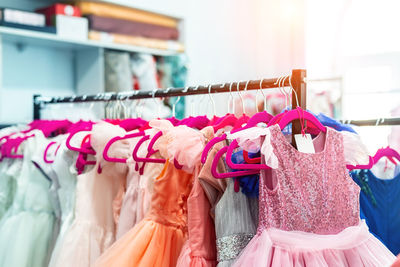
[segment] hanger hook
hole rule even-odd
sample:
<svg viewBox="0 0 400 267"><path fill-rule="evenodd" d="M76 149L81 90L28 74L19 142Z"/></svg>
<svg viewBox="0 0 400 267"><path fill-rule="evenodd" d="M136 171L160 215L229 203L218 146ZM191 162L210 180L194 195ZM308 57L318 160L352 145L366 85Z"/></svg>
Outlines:
<svg viewBox="0 0 400 267"><path fill-rule="evenodd" d="M216 109L215 102L212 96L211 95L211 87L212 87L211 83L208 87L208 91L209 99L211 100L213 108L214 116L216 116Z"/></svg>
<svg viewBox="0 0 400 267"><path fill-rule="evenodd" d="M240 84L242 81L242 80L238 82L237 83L237 91L240 98L242 104L243 114L245 114L245 107L243 98L240 92Z"/></svg>
<svg viewBox="0 0 400 267"><path fill-rule="evenodd" d="M282 91L284 92L285 98L285 110L288 106L289 102L289 94L285 89L285 83L286 79L290 76L284 76L281 81L282 87Z"/></svg>
<svg viewBox="0 0 400 267"><path fill-rule="evenodd" d="M260 81L260 90L263 96L264 100L263 107L264 107L264 111L266 111L267 107L266 109L267 105L267 97L264 92L263 89L262 84L264 79L263 77Z"/></svg>
<svg viewBox="0 0 400 267"><path fill-rule="evenodd" d="M293 76L289 75L289 83L291 91L294 92L296 100L297 107L300 107L297 93L295 89L293 88L292 83L291 81L292 77Z"/></svg>
<svg viewBox="0 0 400 267"><path fill-rule="evenodd" d="M384 122L384 118L378 118L376 122L375 126L377 126L382 123Z"/></svg>
<svg viewBox="0 0 400 267"><path fill-rule="evenodd" d="M278 89L280 92L285 98L286 100L286 96L285 91L284 93L281 87L281 83L283 78L283 76L280 76L274 84L277 85L278 85Z"/></svg>
<svg viewBox="0 0 400 267"><path fill-rule="evenodd" d="M235 112L235 104L234 97L232 93L232 90L233 82L231 82L229 88L229 93L230 95L229 100L232 100L232 112L230 113L234 114ZM228 104L229 106L229 101Z"/></svg>
<svg viewBox="0 0 400 267"><path fill-rule="evenodd" d="M249 79L246 83L244 90L245 94L247 91L247 89L250 82L250 81ZM245 105L243 101L242 105L243 103L243 110L244 112L242 113L246 114L245 109Z"/></svg>
<svg viewBox="0 0 400 267"><path fill-rule="evenodd" d="M178 96L174 104L173 103L172 109L173 117L175 117L176 113L176 106L179 101L180 101L181 97L182 96Z"/></svg>
<svg viewBox="0 0 400 267"><path fill-rule="evenodd" d="M161 103L160 103L156 100L155 95L158 90L157 88L155 89L153 89L152 93L152 97L155 104L156 102L156 104L158 108L158 118L160 118L161 110Z"/></svg>
<svg viewBox="0 0 400 267"><path fill-rule="evenodd" d="M195 103L194 99L195 101L195 96L191 96L191 103L190 101L191 105L191 116L194 116ZM193 90L193 91L197 91L199 87L200 86L196 86Z"/></svg>
<svg viewBox="0 0 400 267"><path fill-rule="evenodd" d="M227 103L227 113L231 113L228 111L230 111L229 107L230 101L230 97L229 95L229 99ZM223 83L220 87L221 89L225 87L226 83Z"/></svg>

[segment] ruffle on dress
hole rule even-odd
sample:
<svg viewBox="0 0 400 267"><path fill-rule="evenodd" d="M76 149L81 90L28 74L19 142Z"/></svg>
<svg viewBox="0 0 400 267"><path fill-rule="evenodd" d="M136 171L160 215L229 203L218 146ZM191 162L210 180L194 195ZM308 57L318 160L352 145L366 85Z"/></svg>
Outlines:
<svg viewBox="0 0 400 267"><path fill-rule="evenodd" d="M143 220L133 228L109 248L96 262L94 266L135 266L139 267L156 266L173 266L176 262L178 258L171 258L171 255L178 255L185 239L185 232L174 226L170 226L147 220ZM171 263L168 265L162 265L167 263Z"/></svg>
<svg viewBox="0 0 400 267"><path fill-rule="evenodd" d="M359 225L346 228L341 232L335 235L321 235L297 231L285 231L274 228L271 228L256 235L250 242L233 265L233 267L246 266L251 267L260 266L283 266L287 267L296 266L319 267L326 267L330 266L341 267L356 266L360 267L367 266L389 266L395 261L395 256L377 239L369 233L368 228L363 220Z"/></svg>
<svg viewBox="0 0 400 267"><path fill-rule="evenodd" d="M173 126L171 122L166 120L150 120L150 126L160 130L164 134L154 143L154 149L159 151L162 157L173 163L175 158L187 173L192 173L200 161L202 151L203 151L206 140L202 132L193 129L184 125Z"/></svg>

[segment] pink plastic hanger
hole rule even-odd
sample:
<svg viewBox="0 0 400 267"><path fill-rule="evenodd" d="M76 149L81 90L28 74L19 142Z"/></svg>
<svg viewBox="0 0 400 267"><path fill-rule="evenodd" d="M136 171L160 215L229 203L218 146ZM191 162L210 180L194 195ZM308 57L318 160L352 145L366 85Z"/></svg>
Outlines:
<svg viewBox="0 0 400 267"><path fill-rule="evenodd" d="M44 151L43 157L43 161L46 163L50 164L54 162L54 160L51 160L47 159L47 155L48 151L52 146L57 144L58 143L53 141L49 143L46 147ZM59 144L56 149L54 153L54 157L56 155L60 146L60 144Z"/></svg>
<svg viewBox="0 0 400 267"><path fill-rule="evenodd" d="M148 152L145 158L139 157L138 154L139 149L142 144L149 139L150 139L150 135L145 135L138 141L133 150L132 155L133 158L136 163L135 166L135 170L140 172L139 173L139 174L143 175L145 165L147 162L154 163L159 163L163 164L167 161L165 159L161 159L151 158L149 157L151 156L157 152L157 151L153 149L153 147L155 143L162 135L162 131L158 131L153 137L150 141L148 147ZM172 111L173 115L172 119L168 119L173 125L181 123L182 121L177 120L175 117L176 105L179 101L180 99L180 95L175 102L172 107ZM139 162L143 162L142 166L139 170L139 166L138 164ZM154 96L155 90L154 92L153 90L153 98ZM165 89L168 91L169 89L170 88Z"/></svg>
<svg viewBox="0 0 400 267"><path fill-rule="evenodd" d="M400 162L400 154L395 150L394 149L387 146L386 148L382 148L377 151L373 158L374 163L376 163L383 157L387 157L393 164L397 165L399 163L394 160L395 159Z"/></svg>
<svg viewBox="0 0 400 267"><path fill-rule="evenodd" d="M79 153L77 159L76 164L75 164L78 174L82 174L84 170L86 165L95 165L96 163L96 161L91 161L87 160L88 154L83 153ZM82 139L81 143L81 147L84 148L88 149L91 147L90 143L90 139L91 135L89 134L88 134ZM98 173L102 172L101 171L101 168L99 164Z"/></svg>
<svg viewBox="0 0 400 267"><path fill-rule="evenodd" d="M128 139L137 137L142 136L145 134L143 131L139 131L139 132L128 134L122 137L120 136L113 137L106 145L103 151L103 157L106 161L113 162L126 163L128 159L124 158L113 158L109 156L108 155L108 151L113 143L118 141Z"/></svg>
<svg viewBox="0 0 400 267"><path fill-rule="evenodd" d="M69 150L76 151L76 152L94 155L97 153L94 150L90 149L86 149L79 147L73 147L70 142L71 142L72 137L76 134L83 131L91 131L94 123L89 122L87 123L81 123L75 127L71 130L70 129L70 133L66 140L66 146Z"/></svg>
<svg viewBox="0 0 400 267"><path fill-rule="evenodd" d="M280 129L282 130L291 122L297 119L301 121L303 120L302 125L304 125L304 120L309 121L321 131L326 133L326 127L322 125L320 121L313 115L309 112L305 111L298 106L295 110L288 111L281 119L279 123Z"/></svg>
<svg viewBox="0 0 400 267"><path fill-rule="evenodd" d="M225 126L230 126L234 127L236 122L239 120L234 116L236 115L231 114L227 114L219 123L213 126L214 132L216 132L220 129L227 127Z"/></svg>
<svg viewBox="0 0 400 267"><path fill-rule="evenodd" d="M350 171L351 171L355 169L369 169L373 167L374 163L373 157L369 156L369 163L366 165L354 165L356 166L350 165L346 165L346 168Z"/></svg>
<svg viewBox="0 0 400 267"><path fill-rule="evenodd" d="M239 147L237 140L233 140L231 144L228 146L227 147L227 152L226 159L225 159L228 166L232 169L248 169L255 170L266 169L270 169L270 167L264 164L237 164L232 162L232 157L234 150L235 149Z"/></svg>
<svg viewBox="0 0 400 267"><path fill-rule="evenodd" d="M235 149L239 147L238 142L237 140L233 140L231 144L228 146L226 158L226 162L228 166L232 169L250 169L255 170L266 169L270 169L270 167L264 164L253 163L245 164L237 164L233 162L232 161L232 157L234 150ZM256 125L260 122L268 123L268 119L272 118L269 116L263 115L262 117L266 119L266 121L256 121L257 117L252 123L253 124L254 123ZM261 159L259 158L255 158L257 159L253 159L253 162L259 160ZM250 127L251 126L247 127L246 126L242 128L242 130ZM271 114L266 113L269 115Z"/></svg>
<svg viewBox="0 0 400 267"><path fill-rule="evenodd" d="M260 172L258 171L250 170L240 171L229 173L218 173L217 169L219 160L225 152L227 152L228 147L226 146L224 147L216 153L215 157L213 160L211 168L211 172L214 177L218 179L227 178L238 177L242 176L258 174Z"/></svg>
<svg viewBox="0 0 400 267"><path fill-rule="evenodd" d="M108 156L108 151L114 142L127 139L134 138L139 136L143 136L145 134L144 131L139 130L139 131L134 133L128 134L122 137L118 136L115 137L109 140L106 145L103 151L103 158L107 161L111 162L115 162L126 163L128 159L120 158L113 158ZM149 123L144 120L140 118L136 118L138 119L129 119L128 123L125 126L130 129L133 130L138 128L143 129L141 128L148 124Z"/></svg>
<svg viewBox="0 0 400 267"><path fill-rule="evenodd" d="M236 164L232 162L232 157L234 150L235 149L239 147L238 144L237 140L233 140L231 144L228 146L227 151L226 159L225 159L228 166L232 169L247 169L255 170L266 169L270 169L270 167L264 164ZM261 122L268 123L272 116L270 114L266 113L261 113L261 115L257 116L251 121L250 122L251 124L244 127L242 127L236 130L242 130L247 128L256 126L258 124L257 123ZM249 82L247 82L245 88L245 92L246 90ZM260 89L262 85L262 80L260 83ZM244 106L243 104L243 110L245 111ZM261 121L259 120L262 119Z"/></svg>
<svg viewBox="0 0 400 267"><path fill-rule="evenodd" d="M142 119L143 118L127 118L129 119L124 119L124 120L120 122L119 126L124 129L128 132L142 127L146 125L147 123L147 121Z"/></svg>
<svg viewBox="0 0 400 267"><path fill-rule="evenodd" d="M400 161L400 156L398 152L393 149L389 147L385 147L387 148L382 148L378 150L374 156L374 157L369 156L369 163L366 165L358 165L354 166L352 165L348 165L346 166L348 170L361 169L371 169L375 163L379 161L382 157L386 157L393 163L397 165L397 162L392 159L395 158Z"/></svg>

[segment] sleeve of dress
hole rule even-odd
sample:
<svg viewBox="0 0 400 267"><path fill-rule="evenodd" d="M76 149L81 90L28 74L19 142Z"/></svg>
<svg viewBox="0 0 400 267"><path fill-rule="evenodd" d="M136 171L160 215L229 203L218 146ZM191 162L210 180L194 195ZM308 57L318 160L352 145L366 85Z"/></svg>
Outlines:
<svg viewBox="0 0 400 267"><path fill-rule="evenodd" d="M184 125L174 126L167 120L162 120L154 121L154 120L150 122L150 126L158 129L162 131L163 135L155 142L154 147L155 150L159 150L160 154L167 160L171 162L177 160L179 164L183 166L183 170L191 173L195 170L196 166L200 164L201 153L202 153L204 147L205 139L202 133Z"/></svg>
<svg viewBox="0 0 400 267"><path fill-rule="evenodd" d="M212 148L208 155L205 163L202 167L198 176L199 181L210 203L211 207L211 216L214 217L214 210L215 206L224 192L227 186L227 182L226 179L218 179L214 178L211 172L211 168L212 162L216 155L217 151L223 147L223 143L217 143L214 148ZM218 172L222 173L226 172L225 166L222 157L218 163Z"/></svg>
<svg viewBox="0 0 400 267"><path fill-rule="evenodd" d="M232 140L237 139L239 147L249 152L255 153L259 151L264 155L266 164L270 167L274 169L278 169L278 160L274 152L273 147L271 144L271 133L270 129L266 128L257 127L253 127L229 135L228 138Z"/></svg>
<svg viewBox="0 0 400 267"><path fill-rule="evenodd" d="M367 165L369 162L369 153L366 147L362 142L360 138L357 134L351 133L352 132L343 131L341 133L343 137L343 141L345 161L347 165Z"/></svg>

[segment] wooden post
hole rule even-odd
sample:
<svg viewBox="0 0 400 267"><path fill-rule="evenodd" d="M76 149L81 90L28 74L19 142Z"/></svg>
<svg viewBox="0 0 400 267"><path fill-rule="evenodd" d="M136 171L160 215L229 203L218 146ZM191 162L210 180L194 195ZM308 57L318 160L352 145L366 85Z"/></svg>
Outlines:
<svg viewBox="0 0 400 267"><path fill-rule="evenodd" d="M307 107L306 102L306 84L305 80L306 76L306 70L302 69L293 69L292 72L291 82L294 89L296 93L292 92L292 109L294 109L299 105L305 111ZM296 145L295 144L294 135L296 134L300 134L301 132L301 127L300 120L296 120L292 122L292 144ZM296 100L296 96L297 94L297 98Z"/></svg>

